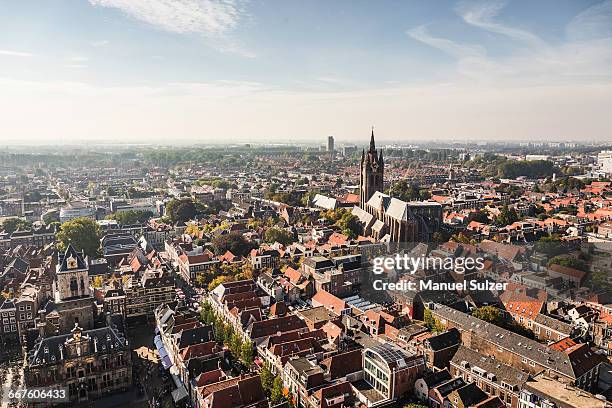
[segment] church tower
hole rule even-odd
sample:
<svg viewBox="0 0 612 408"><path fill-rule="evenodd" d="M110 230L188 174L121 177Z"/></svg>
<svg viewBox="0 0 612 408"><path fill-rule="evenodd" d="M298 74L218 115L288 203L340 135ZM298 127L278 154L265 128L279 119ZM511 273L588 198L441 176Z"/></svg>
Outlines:
<svg viewBox="0 0 612 408"><path fill-rule="evenodd" d="M362 151L362 157L360 167L360 207L365 209L365 204L376 191L384 192L384 164L382 148L378 154L375 145L373 127L372 129L369 151Z"/></svg>
<svg viewBox="0 0 612 408"><path fill-rule="evenodd" d="M56 301L62 301L90 296L88 273L88 267L81 253L77 252L72 245L69 245L64 254L59 254L58 258L58 263L56 272L55 291L55 295Z"/></svg>

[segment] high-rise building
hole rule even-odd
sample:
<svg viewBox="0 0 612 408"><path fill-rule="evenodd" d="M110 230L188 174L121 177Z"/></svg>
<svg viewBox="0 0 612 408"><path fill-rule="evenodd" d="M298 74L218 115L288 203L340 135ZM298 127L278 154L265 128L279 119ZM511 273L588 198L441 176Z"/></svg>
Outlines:
<svg viewBox="0 0 612 408"><path fill-rule="evenodd" d="M332 136L328 136L327 141L327 151L330 152L334 152L334 137Z"/></svg>
<svg viewBox="0 0 612 408"><path fill-rule="evenodd" d="M601 151L598 155L598 164L603 172L607 174L612 174L612 150L607 150L609 151Z"/></svg>

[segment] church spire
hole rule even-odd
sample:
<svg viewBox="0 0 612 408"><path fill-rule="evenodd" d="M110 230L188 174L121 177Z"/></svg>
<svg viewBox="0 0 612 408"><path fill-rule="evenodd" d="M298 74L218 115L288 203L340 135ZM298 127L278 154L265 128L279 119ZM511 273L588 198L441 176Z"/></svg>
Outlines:
<svg viewBox="0 0 612 408"><path fill-rule="evenodd" d="M374 152L375 150L374 132L374 127L372 126L371 134L370 147L370 151Z"/></svg>

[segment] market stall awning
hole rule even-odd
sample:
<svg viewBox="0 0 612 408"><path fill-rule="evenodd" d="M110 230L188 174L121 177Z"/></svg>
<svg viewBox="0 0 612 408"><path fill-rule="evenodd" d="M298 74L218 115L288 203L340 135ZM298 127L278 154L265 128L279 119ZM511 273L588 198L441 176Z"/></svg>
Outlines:
<svg viewBox="0 0 612 408"><path fill-rule="evenodd" d="M171 367L173 365L164 346L160 336L157 334L154 338L154 343L159 354L161 362L164 368L167 369Z"/></svg>

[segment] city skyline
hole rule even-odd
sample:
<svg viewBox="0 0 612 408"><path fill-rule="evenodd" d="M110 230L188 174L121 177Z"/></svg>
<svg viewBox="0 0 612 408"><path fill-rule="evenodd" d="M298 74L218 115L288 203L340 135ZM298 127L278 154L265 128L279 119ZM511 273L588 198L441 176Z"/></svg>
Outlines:
<svg viewBox="0 0 612 408"><path fill-rule="evenodd" d="M226 142L299 142L321 140L332 134L339 144L360 139L375 124L378 141L570 140L575 141L610 141L608 112L612 106L612 1L477 2L393 3L345 2L323 3L231 1L94 0L55 3L13 2L0 5L0 75L2 120L0 124L0 140L5 144L122 143L200 144Z"/></svg>

